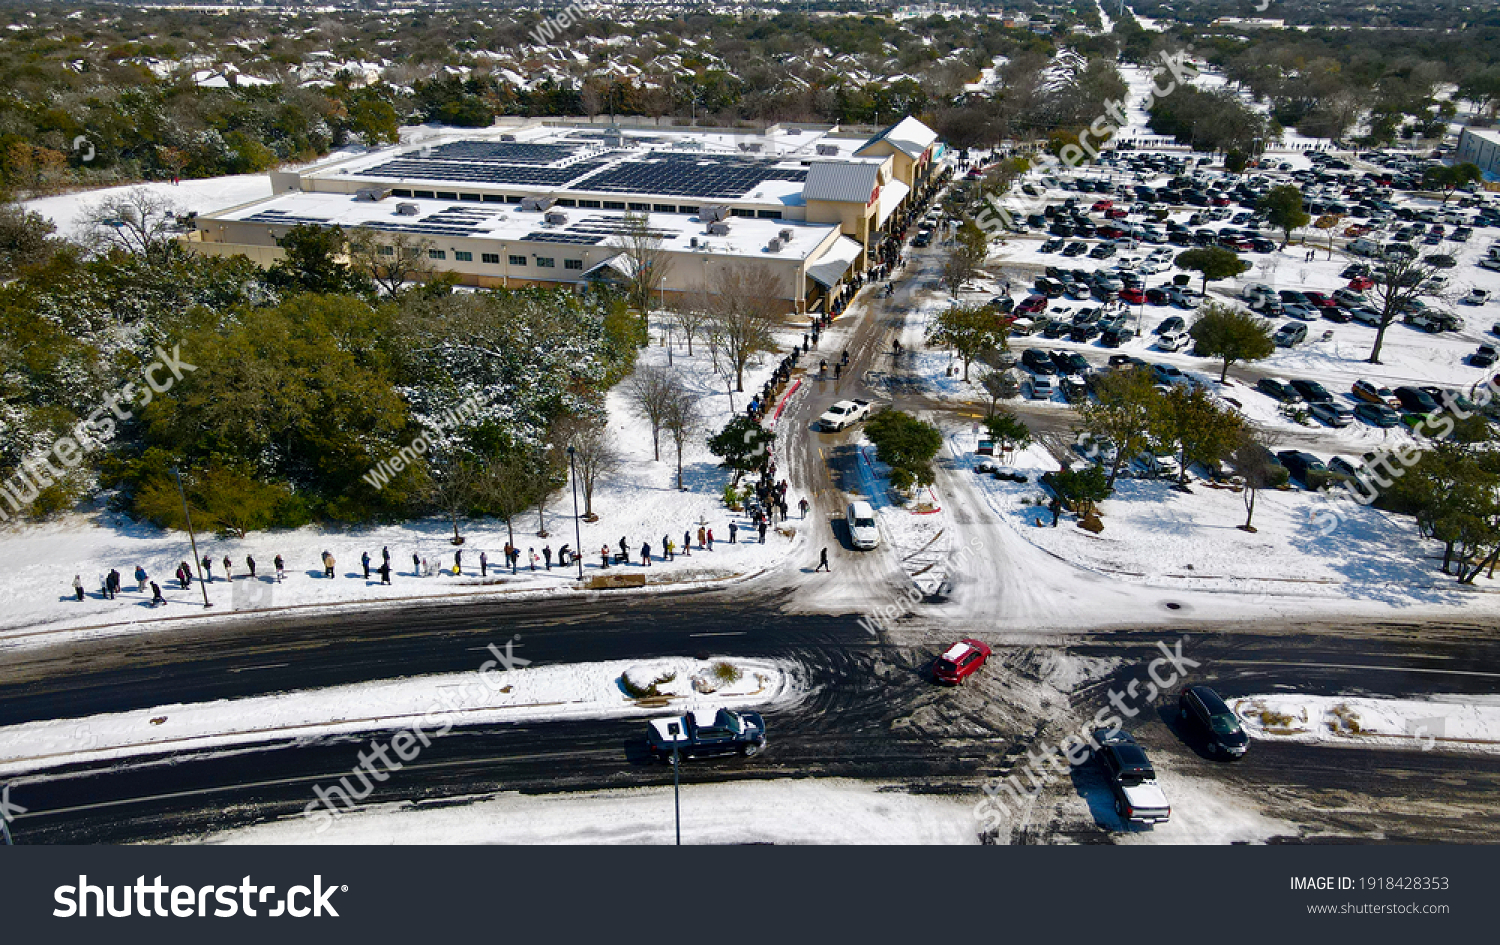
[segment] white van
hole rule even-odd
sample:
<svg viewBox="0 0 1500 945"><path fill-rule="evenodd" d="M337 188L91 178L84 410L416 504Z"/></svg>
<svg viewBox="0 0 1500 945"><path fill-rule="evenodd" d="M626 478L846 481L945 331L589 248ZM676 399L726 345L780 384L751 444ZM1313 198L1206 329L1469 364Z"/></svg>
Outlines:
<svg viewBox="0 0 1500 945"><path fill-rule="evenodd" d="M1347 247L1348 252L1356 255L1365 256L1376 256L1381 254L1381 250L1379 244L1372 240L1361 237L1350 242Z"/></svg>
<svg viewBox="0 0 1500 945"><path fill-rule="evenodd" d="M879 533L874 511L868 502L857 500L847 505L846 518L849 529L851 542L856 549L867 550L876 548L879 543Z"/></svg>

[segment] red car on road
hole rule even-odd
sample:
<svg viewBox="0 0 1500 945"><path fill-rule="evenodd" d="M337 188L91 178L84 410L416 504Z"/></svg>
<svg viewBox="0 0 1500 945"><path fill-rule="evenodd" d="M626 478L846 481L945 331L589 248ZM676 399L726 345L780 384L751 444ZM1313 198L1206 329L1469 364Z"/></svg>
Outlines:
<svg viewBox="0 0 1500 945"><path fill-rule="evenodd" d="M977 671L985 662L992 652L991 648L985 643L972 639L965 638L954 644L939 657L934 666L934 677L939 683L960 684L963 679Z"/></svg>

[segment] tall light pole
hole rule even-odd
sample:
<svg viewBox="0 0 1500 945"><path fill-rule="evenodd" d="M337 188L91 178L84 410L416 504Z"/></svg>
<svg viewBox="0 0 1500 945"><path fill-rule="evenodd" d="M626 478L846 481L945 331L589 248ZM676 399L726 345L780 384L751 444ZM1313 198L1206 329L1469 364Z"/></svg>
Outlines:
<svg viewBox="0 0 1500 945"><path fill-rule="evenodd" d="M672 750L674 778L674 806L676 826L676 845L681 846L680 803L680 785L679 770L678 737L681 733L681 722L672 722L668 724L668 732L674 741Z"/></svg>
<svg viewBox="0 0 1500 945"><path fill-rule="evenodd" d="M197 569L205 608L210 608L212 605L207 598L206 585L203 579L203 572L187 503L178 468L174 466L172 470L179 492L182 504L193 553L193 566Z"/></svg>
<svg viewBox="0 0 1500 945"><path fill-rule="evenodd" d="M570 444L566 449L569 459L572 484L573 500L575 515L575 539L577 546L575 557L578 564L578 575L580 582L583 578L583 557L581 541L581 527L579 523L577 478L575 458L575 447Z"/></svg>

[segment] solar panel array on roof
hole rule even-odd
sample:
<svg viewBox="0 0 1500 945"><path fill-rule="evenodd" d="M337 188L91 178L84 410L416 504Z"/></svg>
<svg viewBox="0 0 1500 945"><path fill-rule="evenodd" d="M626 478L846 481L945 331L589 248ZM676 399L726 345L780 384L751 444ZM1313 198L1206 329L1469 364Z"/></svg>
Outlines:
<svg viewBox="0 0 1500 945"><path fill-rule="evenodd" d="M591 234L609 237L635 232L634 227L625 225L624 219L600 216L589 216L566 227L566 231L574 233ZM648 227L645 232L650 238L666 240L675 238L678 234Z"/></svg>
<svg viewBox="0 0 1500 945"><path fill-rule="evenodd" d="M383 221L376 220L361 224L375 230L387 232L401 232L422 235L469 237L480 235L486 231L477 227L477 221L471 222L458 217L434 214L426 218L409 222ZM258 212L243 219L244 221L286 226L307 225L325 227L334 225L328 220L293 215L283 210L272 209Z"/></svg>
<svg viewBox="0 0 1500 945"><path fill-rule="evenodd" d="M553 231L549 232L531 232L522 237L523 242L544 242L560 244L591 245L596 245L604 241L605 237L600 235L579 234L560 231Z"/></svg>
<svg viewBox="0 0 1500 945"><path fill-rule="evenodd" d="M761 161L683 154L661 153L652 155L650 159L623 161L571 186L572 190L718 198L742 197L767 180L806 181L806 168L779 168L774 161Z"/></svg>
<svg viewBox="0 0 1500 945"><path fill-rule="evenodd" d="M583 149L576 146L556 144L532 144L508 142L458 141L442 145L423 152L422 157L427 159L526 165L549 165L574 155Z"/></svg>
<svg viewBox="0 0 1500 945"><path fill-rule="evenodd" d="M361 176L395 179L411 179L516 185L561 186L576 180L604 166L604 161L582 161L562 167L505 164L481 161L451 161L402 157L361 172Z"/></svg>

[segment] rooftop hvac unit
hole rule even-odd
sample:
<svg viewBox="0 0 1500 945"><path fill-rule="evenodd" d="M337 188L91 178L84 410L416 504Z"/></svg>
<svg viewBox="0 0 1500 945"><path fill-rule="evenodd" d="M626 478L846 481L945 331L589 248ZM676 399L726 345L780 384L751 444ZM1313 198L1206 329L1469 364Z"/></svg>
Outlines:
<svg viewBox="0 0 1500 945"><path fill-rule="evenodd" d="M567 223L568 217L566 213L559 211L552 211L545 214L545 223L559 225Z"/></svg>
<svg viewBox="0 0 1500 945"><path fill-rule="evenodd" d="M729 233L729 226L727 222L720 221L711 223L708 228L709 235L718 236L727 236Z"/></svg>
<svg viewBox="0 0 1500 945"><path fill-rule="evenodd" d="M839 152L837 145L827 144L818 144L816 148L817 154L821 156L836 156Z"/></svg>
<svg viewBox="0 0 1500 945"><path fill-rule="evenodd" d="M418 205L413 203L404 202L398 204L396 209L397 215L410 216L416 216L420 214L420 209Z"/></svg>
<svg viewBox="0 0 1500 945"><path fill-rule="evenodd" d="M699 245L699 238L696 236L692 236L690 242L691 248L697 248Z"/></svg>
<svg viewBox="0 0 1500 945"><path fill-rule="evenodd" d="M785 134L789 136L795 136L801 134L801 128L792 127L785 130Z"/></svg>
<svg viewBox="0 0 1500 945"><path fill-rule="evenodd" d="M503 134L499 137L501 142L514 142L517 140L515 134Z"/></svg>
<svg viewBox="0 0 1500 945"><path fill-rule="evenodd" d="M388 191L382 188L367 188L359 188L355 194L356 201L367 202L377 202L383 199L388 195Z"/></svg>
<svg viewBox="0 0 1500 945"><path fill-rule="evenodd" d="M520 206L523 211L536 212L541 212L551 207L555 201L555 198L548 196L529 196L523 198Z"/></svg>
<svg viewBox="0 0 1500 945"><path fill-rule="evenodd" d="M778 253L782 250L783 246L782 240L779 238L773 238L767 245L767 251L771 253Z"/></svg>
<svg viewBox="0 0 1500 945"><path fill-rule="evenodd" d="M785 243L791 243L793 236L793 231L789 228L784 228L779 231L778 237Z"/></svg>
<svg viewBox="0 0 1500 945"><path fill-rule="evenodd" d="M700 220L705 223L711 223L729 218L730 214L729 206L723 205L709 205L701 208L700 213Z"/></svg>
<svg viewBox="0 0 1500 945"><path fill-rule="evenodd" d="M740 150L750 153L760 153L764 146L758 142L741 142L739 145Z"/></svg>

